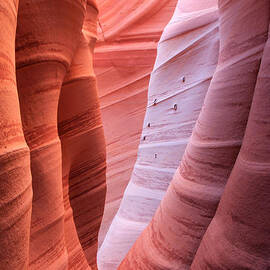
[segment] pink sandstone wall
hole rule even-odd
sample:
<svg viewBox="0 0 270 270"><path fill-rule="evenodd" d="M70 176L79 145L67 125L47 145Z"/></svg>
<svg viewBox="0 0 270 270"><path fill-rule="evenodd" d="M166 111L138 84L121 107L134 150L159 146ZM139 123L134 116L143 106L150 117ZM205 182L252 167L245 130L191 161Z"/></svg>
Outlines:
<svg viewBox="0 0 270 270"><path fill-rule="evenodd" d="M151 76L148 94L148 101L138 153L138 157L133 170L129 184L125 192L120 208L115 217L98 254L98 265L100 270L116 269L140 234L150 221L160 203L177 168L184 152L191 133L200 111L217 63L219 43L217 2L213 1L198 8L198 1L194 1L194 5L185 7L186 1L180 1L175 10L174 15L165 29L159 42L156 62Z"/></svg>
<svg viewBox="0 0 270 270"><path fill-rule="evenodd" d="M270 270L270 177L270 73L270 0L178 0L171 0L97 1L101 11L99 19L95 0L6 0L0 2L0 270L85 270L96 269L147 270ZM106 208L99 239L100 247L97 260L98 234L104 212L106 191L106 147L108 159L108 191ZM98 38L97 49L94 58L94 48Z"/></svg>
<svg viewBox="0 0 270 270"><path fill-rule="evenodd" d="M105 132L107 155L107 190L106 205L101 230L99 236L99 244L101 245L114 216L118 209L125 189L127 185L136 159L137 153L147 101L147 93L150 76L155 60L157 43L165 26L172 15L177 1L175 0L134 0L130 1L122 0L98 0L97 3L100 11L99 16L99 22L98 41L96 45L94 59L95 72L97 77L102 116Z"/></svg>
<svg viewBox="0 0 270 270"><path fill-rule="evenodd" d="M265 270L269 268L269 216L270 205L269 196L269 180L266 176L269 166L269 156L267 135L270 125L263 115L267 113L267 109L270 93L265 91L268 85L268 76L265 72L268 65L268 44L265 46L269 29L270 14L269 1L242 0L236 1L220 0L219 5L220 46L218 64L205 98L204 104L181 162L160 205L151 222L138 239L118 269L171 269L224 269L228 270L251 269Z"/></svg>

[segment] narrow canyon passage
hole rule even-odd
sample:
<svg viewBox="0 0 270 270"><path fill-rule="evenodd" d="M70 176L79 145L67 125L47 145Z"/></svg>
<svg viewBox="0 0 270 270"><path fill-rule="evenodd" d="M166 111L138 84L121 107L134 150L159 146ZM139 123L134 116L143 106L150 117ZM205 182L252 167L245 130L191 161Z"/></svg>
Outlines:
<svg viewBox="0 0 270 270"><path fill-rule="evenodd" d="M99 269L116 269L141 233L151 220L163 197L184 153L188 141L200 112L204 99L217 64L219 44L217 1L213 1L199 8L195 5L190 5L190 1L179 1L170 22L165 28L158 45L156 62L152 72L148 92L148 103L138 150L138 155L130 181L122 200L120 208L115 217L98 254L98 263ZM190 8L183 8L186 4Z"/></svg>
<svg viewBox="0 0 270 270"><path fill-rule="evenodd" d="M107 192L105 209L99 236L99 245L101 245L114 217L118 210L122 197L130 178L136 160L138 147L140 140L144 117L147 104L147 95L150 76L155 61L157 44L164 28L172 16L177 0L133 0L129 1L123 0L97 0L97 4L99 9L98 32L98 39L95 47L94 62L94 67L97 78L99 99L101 106L101 111L105 134L107 155Z"/></svg>
<svg viewBox="0 0 270 270"><path fill-rule="evenodd" d="M0 270L242 270L270 270L270 70L270 0L64 0L6 0L0 2Z"/></svg>

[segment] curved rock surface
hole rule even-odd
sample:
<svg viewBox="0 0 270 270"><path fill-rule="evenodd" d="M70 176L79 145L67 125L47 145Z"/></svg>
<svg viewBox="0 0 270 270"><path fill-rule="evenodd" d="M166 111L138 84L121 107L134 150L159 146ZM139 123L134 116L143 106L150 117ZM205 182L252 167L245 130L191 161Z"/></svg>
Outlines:
<svg viewBox="0 0 270 270"><path fill-rule="evenodd" d="M270 270L270 236L270 181L270 91L270 4L269 0L179 0L173 16L166 28L159 43L157 59L151 75L147 106L146 92L155 54L155 48L164 26L175 6L177 0L167 0L99 1L102 11L97 32L98 10L94 0L5 0L0 3L0 229L0 270L36 269L41 270L86 270L97 269L96 255L98 247L98 233L105 204L106 186L106 144L101 118L105 124L109 162L107 208L100 237L100 243L117 209L128 179L130 180L121 204L99 252L99 269L162 270L203 270ZM93 52L98 35L99 39L96 55L96 69L101 90L98 94L93 64ZM131 176L132 170L140 138L139 153Z"/></svg>
<svg viewBox="0 0 270 270"><path fill-rule="evenodd" d="M27 269L29 256L29 243L32 200L32 193L30 163L30 152L25 140L22 127L18 96L16 84L15 65L15 39L17 20L17 9L18 1L9 0L0 2L0 42L1 46L0 59L0 159L0 270L15 269Z"/></svg>
<svg viewBox="0 0 270 270"><path fill-rule="evenodd" d="M125 192L120 208L115 217L98 254L98 265L100 270L111 269L116 269L143 230L151 220L179 164L200 111L217 63L219 43L218 26L217 1L213 0L198 7L198 1L193 1L193 5L187 5L187 1L179 1L171 20L165 29L159 42L156 62L151 76L148 94L148 103L139 147L138 156L129 184Z"/></svg>
<svg viewBox="0 0 270 270"><path fill-rule="evenodd" d="M98 233L104 209L106 187L105 183L106 177L106 165L105 161L106 157L104 134L102 123L96 84L96 78L93 69L93 54L96 38L96 34L97 10L96 6L89 2L87 6L87 10L80 42L75 53L71 66L62 86L58 110L58 125L62 146L63 186L64 192L66 231L66 240L70 249L70 254L73 254L69 261L70 268L75 269L87 269L82 264L84 255L78 243L77 232L86 257L93 270L96 269L96 257L98 241ZM75 222L76 228L74 227L73 218ZM73 231L73 237L70 236Z"/></svg>
<svg viewBox="0 0 270 270"><path fill-rule="evenodd" d="M68 269L68 256L64 231L64 214L62 180L62 158L60 141L58 136L57 123L58 104L61 87L66 73L69 68L79 40L84 17L85 3L79 0L73 1L67 0L56 2L52 0L40 1L21 0L19 3L18 22L16 37L16 64L18 89L23 128L26 141L30 149L33 195L30 242L30 269Z"/></svg>
<svg viewBox="0 0 270 270"><path fill-rule="evenodd" d="M241 146L246 126L263 51L267 37L269 18L269 1L243 0L235 1L219 0L220 42L220 50L218 64L206 96L205 102L180 165L152 221L144 231L118 269L189 269L205 232L214 215L227 181L231 173ZM222 264L213 264L212 269L240 269L234 265L229 264L224 268ZM214 224L216 232L220 231ZM204 266L209 267L205 260ZM213 245L211 252L215 253ZM216 259L220 253L216 252ZM213 230L208 234L213 235ZM205 254L205 259L210 254Z"/></svg>
<svg viewBox="0 0 270 270"><path fill-rule="evenodd" d="M134 0L130 1L120 0L98 0L97 3L100 11L99 18L99 29L98 41L96 45L94 62L98 85L102 117L105 132L107 155L107 183L108 189L106 201L105 211L99 236L99 244L101 244L110 225L119 207L123 194L131 175L136 159L147 101L147 92L150 76L156 56L156 49L157 43L165 26L171 17L176 4L177 0Z"/></svg>
<svg viewBox="0 0 270 270"><path fill-rule="evenodd" d="M270 221L269 217L270 209L270 184L269 180L270 170L270 142L269 138L270 130L270 94L269 90L270 84L270 34L268 40L265 46L260 69L257 80L254 96L242 147L227 184L216 214L209 227L201 243L198 251L191 267L192 270L211 269L215 270L217 269L232 270L236 269L267 270L270 266Z"/></svg>
<svg viewBox="0 0 270 270"><path fill-rule="evenodd" d="M1 3L1 22L0 37L1 41L0 70L1 89L0 122L0 181L0 226L0 269L10 270L25 269L89 269L96 269L97 236L104 208L106 187L105 183L106 159L104 135L98 99L95 76L93 70L93 51L96 39L97 19L97 8L94 1L74 0L55 1L51 0L21 0ZM16 74L15 71L15 51L16 53ZM61 143L58 133L59 128Z"/></svg>

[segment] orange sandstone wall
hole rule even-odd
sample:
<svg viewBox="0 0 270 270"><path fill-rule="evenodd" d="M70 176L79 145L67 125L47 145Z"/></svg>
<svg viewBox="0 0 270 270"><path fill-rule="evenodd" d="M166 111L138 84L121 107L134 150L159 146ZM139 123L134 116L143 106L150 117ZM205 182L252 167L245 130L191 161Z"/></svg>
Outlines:
<svg viewBox="0 0 270 270"><path fill-rule="evenodd" d="M23 132L16 81L15 60L15 38L17 22L17 9L18 1L9 0L0 2L0 50L0 147L0 270L13 269L27 269L29 258L29 243L32 203L32 192L30 164L30 152L25 140Z"/></svg>
<svg viewBox="0 0 270 270"><path fill-rule="evenodd" d="M7 270L27 269L62 270L66 269L83 270L96 269L97 236L104 208L106 187L105 182L106 157L104 135L93 67L93 51L96 39L97 19L97 7L94 1L74 0L55 1L51 0L22 0L18 1L1 1L0 26L1 51L0 58L0 80L1 84L0 99L0 269Z"/></svg>
<svg viewBox="0 0 270 270"><path fill-rule="evenodd" d="M98 11L96 5L92 1L88 1L84 21L83 30L80 37L79 43L69 70L65 77L61 91L58 109L58 125L62 148L62 162L63 184L65 215L65 226L66 242L69 248L69 264L72 269L83 269L87 263L84 259L84 254L92 269L96 269L96 258L98 233L103 213L104 207L106 188L106 153L103 126L101 120L101 116L98 97L97 94L96 79L93 68L93 54L97 33L97 19ZM81 243L84 252L79 248Z"/></svg>
<svg viewBox="0 0 270 270"><path fill-rule="evenodd" d="M102 116L105 132L107 155L107 184L108 190L106 200L106 206L99 238L99 244L101 244L114 216L118 210L122 196L130 177L136 158L137 152L147 101L147 92L150 76L155 60L157 43L165 26L171 17L177 1L175 0L145 0L141 1L137 0L128 1L124 0L97 0L99 11L99 22L98 41L96 45L94 64L98 85Z"/></svg>
<svg viewBox="0 0 270 270"><path fill-rule="evenodd" d="M98 1L101 11L97 32L97 7L94 0L5 0L0 2L0 225L0 270L84 270L97 269L96 255L98 247L98 233L104 209L106 188L106 146L109 160L107 205L99 240L101 244L110 224L110 228L100 250L99 270L180 270L220 270L268 270L270 266L269 256L270 250L270 187L269 183L270 165L270 94L269 89L270 51L269 38L270 0L179 0L174 13L159 42L157 58L153 69L157 42L176 5L176 0L109 0ZM95 68L101 90L98 94L93 64L93 51L98 36ZM118 211L119 204L129 178L131 178ZM146 105L149 75L152 70L147 101ZM102 117L105 124L106 144L102 122ZM139 143L138 158L134 164Z"/></svg>
<svg viewBox="0 0 270 270"><path fill-rule="evenodd" d="M23 0L19 1L18 22L16 37L16 68L20 108L25 139L30 149L33 194L29 260L30 269L66 269L68 265L68 250L65 240L64 211L62 181L62 162L61 145L58 134L57 123L58 105L61 88L66 73L70 65L78 43L84 18L85 3L79 0L74 1L66 0L58 2L52 0L40 1Z"/></svg>

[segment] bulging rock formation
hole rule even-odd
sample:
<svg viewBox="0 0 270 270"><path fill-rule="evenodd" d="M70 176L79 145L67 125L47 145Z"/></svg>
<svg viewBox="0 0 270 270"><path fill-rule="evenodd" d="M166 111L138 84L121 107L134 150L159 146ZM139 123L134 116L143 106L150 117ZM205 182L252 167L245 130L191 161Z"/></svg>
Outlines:
<svg viewBox="0 0 270 270"><path fill-rule="evenodd" d="M17 20L17 9L18 1L9 0L0 2L0 42L1 46L0 63L0 270L13 269L27 269L29 253L29 241L32 203L32 193L30 163L30 153L24 137L21 121L19 102L16 84L15 65L15 39Z"/></svg>
<svg viewBox="0 0 270 270"><path fill-rule="evenodd" d="M270 84L270 78L269 74L270 66L270 40L268 36L268 40L265 47L255 89L253 100L243 144L227 184L216 214L209 227L201 243L198 251L191 267L192 270L211 269L239 269L262 270L270 269L270 222L269 218L270 208L270 184L269 180L270 170L270 141L269 137L270 131L270 94L269 90Z"/></svg>
<svg viewBox="0 0 270 270"><path fill-rule="evenodd" d="M94 1L70 0L59 1L47 0L34 1L28 0L1 2L1 25L0 38L3 45L0 70L2 90L0 94L1 131L0 186L0 209L1 213L0 224L0 269L6 270L29 269L96 269L97 237L105 201L105 145L93 65L93 51L96 39L97 19L97 8ZM16 52L16 77L15 74L15 50ZM15 35L17 20L18 24L15 43Z"/></svg>
<svg viewBox="0 0 270 270"><path fill-rule="evenodd" d="M119 210L112 223L98 254L98 265L100 270L116 269L143 230L151 220L165 193L182 157L203 103L204 98L216 67L219 47L217 1L208 2L198 7L199 1L193 1L193 5L190 1L179 1L171 20L165 29L159 42L156 62L151 76L148 94L148 103L138 153L138 157L128 186L126 190Z"/></svg>
<svg viewBox="0 0 270 270"><path fill-rule="evenodd" d="M102 12L99 20L96 0L5 0L0 3L0 270L36 269L41 270L177 270L270 270L270 177L270 75L270 0L178 0L110 0L97 0ZM99 239L101 243L114 215L113 221L96 258L98 246L98 234L104 210L106 190L106 147L108 151L109 162L107 206ZM156 62L152 71L157 42L176 4L176 9L159 42ZM119 209L119 204L129 177L130 180ZM96 63L94 68L94 48L97 40ZM135 161L138 143L138 156L130 178L131 170ZM101 118L105 123L105 137ZM146 95L149 80L148 103Z"/></svg>
<svg viewBox="0 0 270 270"><path fill-rule="evenodd" d="M64 214L62 180L61 147L57 127L57 116L60 91L66 73L69 68L79 40L84 16L84 2L79 0L75 1L64 0L60 2L50 1L39 1L21 0L19 3L18 24L16 38L16 65L18 89L24 134L27 143L30 149L33 195L30 244L30 260L29 264L31 269L68 269L68 255L65 242L64 225Z"/></svg>
<svg viewBox="0 0 270 270"><path fill-rule="evenodd" d="M209 224L214 216L222 194L233 167L238 167L236 160L243 140L263 51L267 37L269 20L269 1L260 1L250 0L228 1L219 1L220 41L220 50L218 64L205 99L204 104L179 168L176 173L161 204L151 222L144 231L118 269L190 269L193 260L202 238ZM221 263L227 259L220 259L219 264L214 264L223 253L216 251L212 245L211 250L216 255L213 260L208 260L213 263L210 269L238 269L246 264L232 264L225 265ZM221 230L215 226L217 220L222 221L217 217L211 227L216 229L215 233ZM208 237L213 237L214 229L209 230ZM208 267L207 258L201 266ZM256 190L251 201L256 200ZM205 259L212 253L202 255ZM237 199L231 202L240 203ZM205 243L211 240L206 237ZM246 177L250 177L244 172Z"/></svg>
<svg viewBox="0 0 270 270"><path fill-rule="evenodd" d="M99 16L98 41L96 45L94 63L97 78L102 117L105 131L108 170L107 168L107 183L108 189L107 193L105 210L99 237L99 245L103 242L104 237L118 209L125 189L127 185L136 160L137 150L140 140L145 110L147 103L147 92L150 76L156 57L156 49L157 43L165 26L171 17L177 1L175 0L134 0L130 1L120 0L98 0L97 3L100 11Z"/></svg>
<svg viewBox="0 0 270 270"><path fill-rule="evenodd" d="M93 54L96 38L97 6L92 2L88 2L82 35L71 65L69 71L66 75L61 91L58 110L58 125L62 146L62 154L64 201L65 202L66 240L70 249L70 254L73 254L73 259L69 261L73 268L71 269L82 269L82 258L84 255L80 248L77 237L77 232L85 254L88 261L92 268L96 270L96 257L98 241L98 233L104 209L106 187L105 183L106 173L106 165L105 161L106 157L104 134L102 123L96 84L96 78L93 69ZM73 218L75 222L76 228L74 227ZM70 236L73 231L73 237Z"/></svg>

